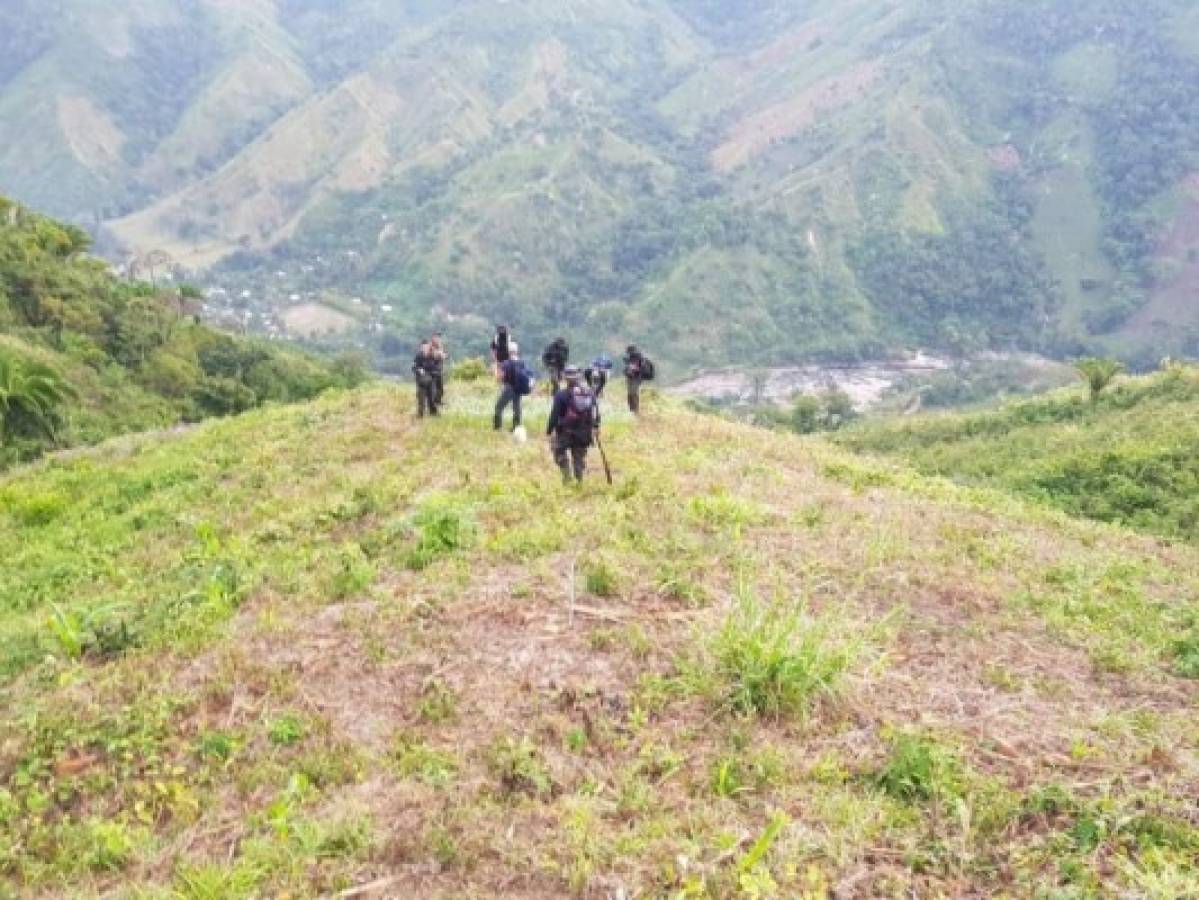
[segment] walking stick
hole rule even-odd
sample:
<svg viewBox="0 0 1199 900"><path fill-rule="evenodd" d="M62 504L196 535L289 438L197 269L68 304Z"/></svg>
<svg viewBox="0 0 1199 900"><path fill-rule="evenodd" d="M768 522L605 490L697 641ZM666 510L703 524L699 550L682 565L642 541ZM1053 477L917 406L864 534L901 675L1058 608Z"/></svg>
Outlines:
<svg viewBox="0 0 1199 900"><path fill-rule="evenodd" d="M600 454L608 485L612 486L614 482L610 466L598 432L596 434L596 444Z"/></svg>

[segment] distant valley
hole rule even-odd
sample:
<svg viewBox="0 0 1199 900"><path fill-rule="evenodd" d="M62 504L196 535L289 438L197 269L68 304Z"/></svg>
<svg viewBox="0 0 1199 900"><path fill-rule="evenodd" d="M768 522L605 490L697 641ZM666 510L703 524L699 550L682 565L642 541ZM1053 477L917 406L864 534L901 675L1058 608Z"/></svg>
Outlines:
<svg viewBox="0 0 1199 900"><path fill-rule="evenodd" d="M495 320L509 320L535 344L565 330L585 346L612 351L631 338L653 344L676 377L714 365L781 366L874 359L916 349L951 355L1021 350L1057 357L1109 352L1143 365L1199 350L1199 40L1199 8L1186 0L1054 0L730 2L726 0L539 0L380 3L373 0L95 0L15 1L0 12L1 188L32 205L99 231L105 255L143 274L171 272L204 285L213 319L261 333L380 352L440 326L459 347L476 347Z"/></svg>

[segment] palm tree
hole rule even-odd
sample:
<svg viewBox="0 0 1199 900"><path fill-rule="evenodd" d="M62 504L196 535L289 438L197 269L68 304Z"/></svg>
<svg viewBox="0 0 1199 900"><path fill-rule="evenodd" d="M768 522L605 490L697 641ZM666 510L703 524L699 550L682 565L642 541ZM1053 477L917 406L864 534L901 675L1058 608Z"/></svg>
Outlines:
<svg viewBox="0 0 1199 900"><path fill-rule="evenodd" d="M61 406L76 393L57 371L43 364L22 359L11 354L0 351L0 445L6 443L10 436L41 435L52 442L57 440L57 430L62 421Z"/></svg>
<svg viewBox="0 0 1199 900"><path fill-rule="evenodd" d="M1096 403L1101 393L1124 368L1122 363L1111 359L1090 357L1078 360L1075 364L1076 370L1089 389L1091 402Z"/></svg>

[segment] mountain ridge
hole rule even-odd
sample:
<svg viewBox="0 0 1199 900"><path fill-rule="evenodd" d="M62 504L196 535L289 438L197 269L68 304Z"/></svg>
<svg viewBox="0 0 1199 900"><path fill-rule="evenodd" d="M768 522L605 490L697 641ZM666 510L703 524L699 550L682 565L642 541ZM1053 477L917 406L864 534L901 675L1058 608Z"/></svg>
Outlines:
<svg viewBox="0 0 1199 900"><path fill-rule="evenodd" d="M286 306L296 292L357 317L347 300L365 294L376 309L353 332L360 341L378 325L412 338L452 317L513 318L538 341L567 326L613 344L658 329L678 364L789 363L911 346L1121 353L1140 362L1194 350L1193 275L1187 179L1199 166L1199 110L1182 86L1199 71L1199 55L1171 24L1193 14L1184 0L1109 0L1077 10L1063 0L888 3L883 0L757 6L675 0L381 5L363 0L181 5L170 0L142 0L136 9L111 12L109 60L93 87L58 72L65 42L86 40L66 25L48 49L0 82L0 123L21 122L24 138L0 155L0 178L54 211L104 224L108 250L164 251L181 263L203 266L210 284L252 292L263 311ZM98 171L60 155L71 140L12 103L29 96L64 97L91 126L77 148ZM135 71L156 72L162 50L187 38L193 42L149 105L111 92ZM935 270L893 297L883 288L896 246ZM1015 299L1000 330L986 307ZM1136 122L1140 141L1123 138L1121 122ZM967 253L979 279L951 263ZM356 253L353 266L328 262L335 253ZM49 152L33 167L35 141Z"/></svg>

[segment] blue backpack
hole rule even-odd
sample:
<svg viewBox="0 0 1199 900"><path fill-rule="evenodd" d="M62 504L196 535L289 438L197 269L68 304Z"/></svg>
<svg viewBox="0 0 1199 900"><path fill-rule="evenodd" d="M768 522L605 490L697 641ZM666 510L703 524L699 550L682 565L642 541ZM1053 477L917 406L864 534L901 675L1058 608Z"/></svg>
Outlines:
<svg viewBox="0 0 1199 900"><path fill-rule="evenodd" d="M518 396L527 396L531 394L536 380L536 376L522 360L515 363L515 369L513 381L513 388Z"/></svg>

